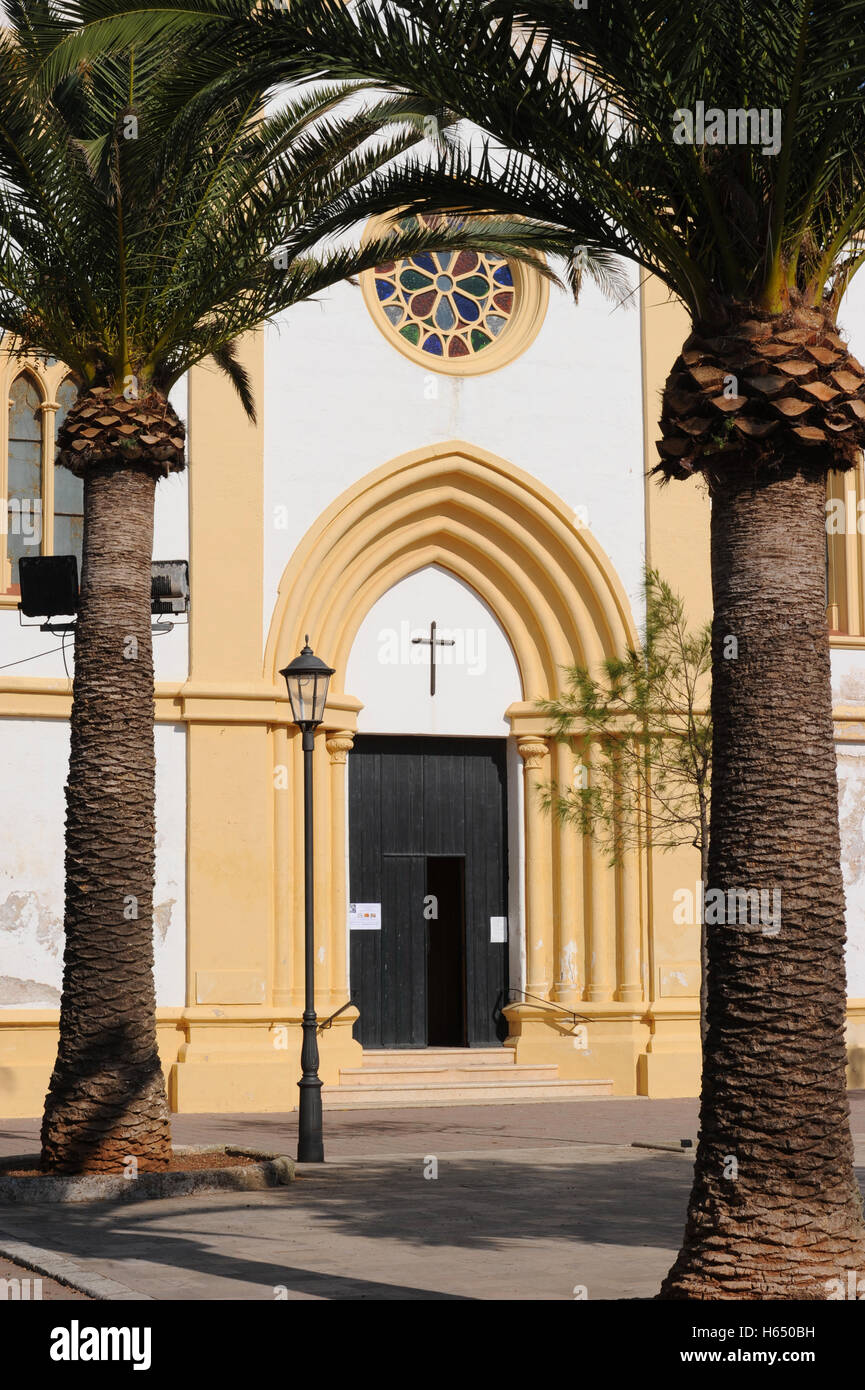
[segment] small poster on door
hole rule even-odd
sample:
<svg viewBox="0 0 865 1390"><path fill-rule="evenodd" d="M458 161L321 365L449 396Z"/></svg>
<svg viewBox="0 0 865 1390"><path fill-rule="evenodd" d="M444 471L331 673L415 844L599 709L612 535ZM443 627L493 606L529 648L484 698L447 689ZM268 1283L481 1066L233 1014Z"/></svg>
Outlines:
<svg viewBox="0 0 865 1390"><path fill-rule="evenodd" d="M507 916L494 916L490 918L490 943L506 943L508 938L507 931Z"/></svg>
<svg viewBox="0 0 865 1390"><path fill-rule="evenodd" d="M381 903L349 903L349 930L381 930Z"/></svg>

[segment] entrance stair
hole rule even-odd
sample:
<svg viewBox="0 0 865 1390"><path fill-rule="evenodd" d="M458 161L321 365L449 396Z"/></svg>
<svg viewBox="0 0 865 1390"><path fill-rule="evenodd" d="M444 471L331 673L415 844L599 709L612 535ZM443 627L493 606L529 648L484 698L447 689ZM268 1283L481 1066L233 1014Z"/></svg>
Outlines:
<svg viewBox="0 0 865 1390"><path fill-rule="evenodd" d="M612 1080L560 1080L557 1064L517 1065L512 1047L371 1050L364 1053L361 1067L341 1068L339 1085L323 1087L322 1100L325 1109L397 1108L482 1104L509 1104L575 1100L612 1095Z"/></svg>

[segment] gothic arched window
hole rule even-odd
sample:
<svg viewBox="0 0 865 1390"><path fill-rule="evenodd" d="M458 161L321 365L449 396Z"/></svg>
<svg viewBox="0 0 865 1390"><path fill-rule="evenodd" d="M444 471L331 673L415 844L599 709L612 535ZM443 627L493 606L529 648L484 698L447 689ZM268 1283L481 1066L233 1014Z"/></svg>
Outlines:
<svg viewBox="0 0 865 1390"><path fill-rule="evenodd" d="M13 380L9 400L9 435L6 498L7 516L6 554L11 566L11 585L19 584L18 563L21 557L40 554L42 545L43 475L43 417L41 393L33 377L25 371Z"/></svg>
<svg viewBox="0 0 865 1390"><path fill-rule="evenodd" d="M53 509L54 515L53 554L73 554L77 556L80 576L83 539L83 481L65 468L56 465L54 472L54 488ZM78 397L78 386L71 376L65 379L57 393L58 408L55 419L55 437L68 411Z"/></svg>

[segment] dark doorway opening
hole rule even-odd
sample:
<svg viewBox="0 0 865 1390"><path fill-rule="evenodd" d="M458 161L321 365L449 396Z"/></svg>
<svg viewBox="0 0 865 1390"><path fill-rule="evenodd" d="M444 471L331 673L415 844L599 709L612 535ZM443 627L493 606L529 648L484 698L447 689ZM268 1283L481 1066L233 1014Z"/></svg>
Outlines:
<svg viewBox="0 0 865 1390"><path fill-rule="evenodd" d="M508 1025L502 1011L508 988L507 748L505 739L488 739L358 735L348 763L350 867L349 902L374 905L375 929L352 925L350 944L351 997L360 1012L353 1034L366 1048L421 1048L429 1046L488 1047L504 1040ZM440 898L438 922L427 915L428 895Z"/></svg>
<svg viewBox="0 0 865 1390"><path fill-rule="evenodd" d="M428 1045L435 1047L466 1047L465 965L465 856L436 856L426 858L427 944L427 973Z"/></svg>

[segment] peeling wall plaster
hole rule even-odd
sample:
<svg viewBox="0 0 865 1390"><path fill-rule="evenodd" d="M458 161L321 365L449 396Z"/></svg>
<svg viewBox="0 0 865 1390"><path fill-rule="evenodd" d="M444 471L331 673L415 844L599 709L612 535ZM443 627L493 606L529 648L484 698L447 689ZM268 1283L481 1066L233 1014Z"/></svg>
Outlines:
<svg viewBox="0 0 865 1390"><path fill-rule="evenodd" d="M0 720L0 1008L54 1008L59 1004L62 975L63 936L64 786L68 761L68 725L57 720ZM185 882L186 774L185 731L182 726L158 725L155 737L157 759L156 870L154 918L155 976L158 1005L179 1006L185 1002Z"/></svg>
<svg viewBox="0 0 865 1390"><path fill-rule="evenodd" d="M842 745L838 750L839 803L842 850L842 863L847 909L847 986L848 998L865 998L865 748L861 745Z"/></svg>
<svg viewBox="0 0 865 1390"><path fill-rule="evenodd" d="M862 651L857 649L835 648L831 652L832 696L833 705L865 705L865 665Z"/></svg>
<svg viewBox="0 0 865 1390"><path fill-rule="evenodd" d="M33 892L12 891L0 903L0 1006L25 1005L32 1007L52 1007L59 1003L63 944L62 920L43 895Z"/></svg>

